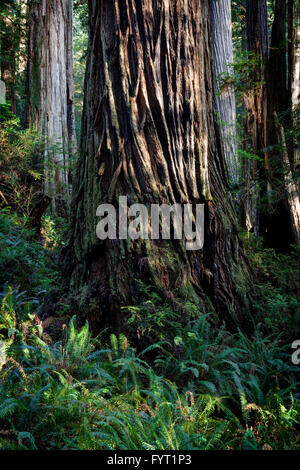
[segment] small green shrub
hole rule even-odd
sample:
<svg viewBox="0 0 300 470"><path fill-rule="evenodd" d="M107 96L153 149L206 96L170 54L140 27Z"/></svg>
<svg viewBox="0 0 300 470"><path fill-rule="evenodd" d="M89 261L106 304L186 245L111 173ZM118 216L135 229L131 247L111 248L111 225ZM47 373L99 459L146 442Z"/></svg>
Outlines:
<svg viewBox="0 0 300 470"><path fill-rule="evenodd" d="M29 230L26 226L26 217L21 218L7 208L5 209L0 209L0 263L1 267L0 274L0 295L4 296L7 286L11 285L21 293L26 291L26 297L33 297L41 299L46 290L53 284L57 276L55 259L51 250L45 250L41 242L35 240L33 231Z"/></svg>
<svg viewBox="0 0 300 470"><path fill-rule="evenodd" d="M62 332L62 339L57 343L49 342L43 331L43 324L27 310L21 320L14 310L13 294L10 290L2 303L0 326L6 353L1 355L0 410L1 429L0 449L110 449L145 450L186 449L261 449L266 445L272 448L299 448L299 435L297 429L299 418L299 404L293 381L294 369L281 363L279 357L284 354L276 343L262 338L258 331L251 340L240 332L234 339L235 345L230 344L230 334L224 330L219 333L211 330L206 315L182 333L183 342L176 340L177 347L181 347L181 362L187 362L187 368L182 370L180 362L170 368L169 354L160 343L150 346L159 350L158 367L147 364L147 350L137 354L124 335L111 335L109 344L102 344L100 338L92 339L87 324L77 330L74 317ZM180 380L190 373L190 382ZM284 385L279 390L280 379ZM193 367L188 371L192 359Z"/></svg>
<svg viewBox="0 0 300 470"><path fill-rule="evenodd" d="M292 342L296 338L300 337L300 306L299 289L300 267L300 250L298 246L292 244L290 253L277 253L272 249L267 249L263 248L263 242L262 238L255 238L253 235L249 234L244 236L248 255L253 267L258 296L255 300L255 306L257 313L255 318L256 322L261 321L265 326L266 331L277 335L281 334L283 340L286 344Z"/></svg>
<svg viewBox="0 0 300 470"><path fill-rule="evenodd" d="M22 215L29 214L34 198L41 190L43 182L43 165L42 161L43 149L43 143L34 130L21 130L20 121L18 117L11 115L7 120L3 114L3 107L0 107L0 176L0 208L9 206Z"/></svg>

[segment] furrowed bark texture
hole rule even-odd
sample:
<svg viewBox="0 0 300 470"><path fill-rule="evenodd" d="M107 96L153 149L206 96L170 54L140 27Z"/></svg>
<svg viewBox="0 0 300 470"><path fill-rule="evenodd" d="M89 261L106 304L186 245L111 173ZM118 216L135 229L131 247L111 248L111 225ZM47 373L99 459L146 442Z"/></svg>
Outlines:
<svg viewBox="0 0 300 470"><path fill-rule="evenodd" d="M211 5L212 30L213 34L214 50L214 63L215 73L217 80L222 81L222 77L233 75L232 65L233 61L232 27L231 14L231 4L230 0L212 0ZM217 90L217 106L220 123L222 138L224 144L225 156L229 172L230 181L233 185L239 183L239 168L237 154L236 110L234 88L229 82L225 85L219 86Z"/></svg>
<svg viewBox="0 0 300 470"><path fill-rule="evenodd" d="M192 300L199 304L199 311L217 311L220 317L240 323L247 308L247 266L236 230L236 217L229 194L229 187L215 109L212 56L208 1L130 0L89 0L89 38L81 144L81 151L74 184L72 233L65 260L67 273L78 293L79 305L97 329L107 322L119 325L122 321L121 306L136 304L138 297L137 279L154 286L168 299L175 304L175 297ZM152 203L205 203L205 245L202 251L187 252L182 241L122 240L107 240L102 242L96 238L96 209L103 201L117 204L119 195L128 197L128 203L140 202L148 206Z"/></svg>
<svg viewBox="0 0 300 470"><path fill-rule="evenodd" d="M45 165L46 178L45 189L46 194L53 198L53 203L59 213L59 208L62 204L60 196L68 196L70 188L69 166L76 144L74 109L72 34L72 1L66 0L44 0L39 3L30 2L29 11L29 52L28 75L28 114L27 118L29 126L33 126L41 132L46 138Z"/></svg>

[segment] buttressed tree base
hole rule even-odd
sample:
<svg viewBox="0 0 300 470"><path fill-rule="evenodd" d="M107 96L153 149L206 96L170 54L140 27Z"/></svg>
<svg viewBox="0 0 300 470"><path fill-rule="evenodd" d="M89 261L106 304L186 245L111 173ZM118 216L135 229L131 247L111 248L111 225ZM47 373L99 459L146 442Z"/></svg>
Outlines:
<svg viewBox="0 0 300 470"><path fill-rule="evenodd" d="M230 194L223 147L217 121L212 56L209 2L161 1L103 1L89 2L89 39L80 155L74 181L72 211L72 235L66 262L72 282L81 294L81 301L89 320L99 325L109 321L120 324L122 320L121 306L133 304L137 298L137 279L154 286L169 299L194 300L203 312L216 311L220 319L238 324L244 321L242 313L248 311L249 276L247 264L238 235L236 217ZM98 205L104 202L117 202L119 196L127 196L131 203L205 203L205 242L203 250L189 254L180 241L147 241L109 240L101 242L97 239L95 229L97 223L96 212Z"/></svg>

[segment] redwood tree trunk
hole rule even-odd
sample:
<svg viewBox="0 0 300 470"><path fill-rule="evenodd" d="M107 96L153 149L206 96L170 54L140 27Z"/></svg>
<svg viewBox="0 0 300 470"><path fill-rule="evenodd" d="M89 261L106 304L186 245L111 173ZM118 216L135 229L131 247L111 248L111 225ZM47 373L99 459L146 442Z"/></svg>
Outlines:
<svg viewBox="0 0 300 470"><path fill-rule="evenodd" d="M266 101L265 78L265 70L269 47L268 42L267 7L266 0L246 0L247 49L251 54L249 59L253 61L252 69L249 78L252 87L244 96L247 112L246 133L248 137L247 144L251 149L252 153L263 158L262 150L265 146ZM256 160L245 159L242 163L242 184L240 206L240 221L242 226L249 231L253 231L257 236L259 233L259 190L260 178L263 178L263 165Z"/></svg>
<svg viewBox="0 0 300 470"><path fill-rule="evenodd" d="M11 113L16 114L16 51L19 33L16 31L15 22L15 14L12 7L4 4L1 8L5 11L6 9L7 15L0 20L0 48L1 52L0 69L0 78L5 83L6 89L6 100L10 102Z"/></svg>
<svg viewBox="0 0 300 470"><path fill-rule="evenodd" d="M298 162L297 160L298 112L300 89L300 4L298 0L288 0L288 92L290 111L290 125L292 132L288 147L289 149L289 160L292 173L293 173Z"/></svg>
<svg viewBox="0 0 300 470"><path fill-rule="evenodd" d="M72 26L73 2L69 0L44 0L40 3L31 2L29 6L29 52L28 75L28 114L27 119L29 126L34 126L46 138L45 163L45 193L53 198L53 208L59 212L64 205L63 200L68 196L70 189L70 163L76 144L74 112L73 67L72 38Z"/></svg>
<svg viewBox="0 0 300 470"><path fill-rule="evenodd" d="M213 63L208 1L161 0L89 0L89 40L80 156L74 184L72 234L65 258L66 268L72 286L78 289L79 306L95 328L100 328L106 322L120 324L124 315L120 312L123 305L132 305L138 302L138 279L154 287L175 306L175 297L181 298L182 304L189 300L197 304L200 312L215 310L221 319L241 323L247 317L248 269L238 235L235 212L231 200L215 107ZM152 203L205 203L205 243L202 251L186 251L184 243L179 240L108 240L101 242L96 236L96 209L102 202L111 202L117 206L118 196L127 196L130 204L140 202L148 206Z"/></svg>
<svg viewBox="0 0 300 470"><path fill-rule="evenodd" d="M231 4L230 0L212 0L211 5L212 28L214 48L214 67L217 80L222 84L222 77L233 76L233 71L232 67L233 59L232 26L231 13ZM239 181L239 166L237 154L236 110L235 95L233 85L229 83L224 86L217 86L217 106L220 123L222 138L224 144L225 156L229 172L230 181L232 185L237 185Z"/></svg>
<svg viewBox="0 0 300 470"><path fill-rule="evenodd" d="M300 99L300 6L299 1L295 7L295 19L294 36L294 40L293 44L294 46L293 56L293 60L291 64L291 89L292 109L295 119L297 119L296 115L298 110ZM295 158L296 161L296 155Z"/></svg>

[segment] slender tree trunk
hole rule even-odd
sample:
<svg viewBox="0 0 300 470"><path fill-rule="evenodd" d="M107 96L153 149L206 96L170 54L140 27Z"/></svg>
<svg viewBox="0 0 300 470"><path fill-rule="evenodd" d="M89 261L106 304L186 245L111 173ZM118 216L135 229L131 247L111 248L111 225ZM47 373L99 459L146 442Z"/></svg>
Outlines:
<svg viewBox="0 0 300 470"><path fill-rule="evenodd" d="M294 0L288 0L288 92L290 97L292 93L292 86L295 64L294 65L295 54L296 33L295 22L295 9Z"/></svg>
<svg viewBox="0 0 300 470"><path fill-rule="evenodd" d="M298 189L293 177L289 158L286 143L284 128L278 123L278 119L275 113L276 126L277 126L278 139L280 143L282 148L282 152L284 180L284 184L283 184L285 195L285 209L289 218L289 224L291 232L293 242L300 243L300 206Z"/></svg>
<svg viewBox="0 0 300 470"><path fill-rule="evenodd" d="M289 152L289 158L291 169L293 173L297 164L297 138L298 118L297 113L299 104L300 86L300 6L299 1L288 0L288 95L291 114L290 119L290 126L292 131L288 146Z"/></svg>
<svg viewBox="0 0 300 470"><path fill-rule="evenodd" d="M196 302L201 312L215 310L222 319L242 323L246 316L248 284L247 267L237 232L235 211L232 204L215 108L209 2L158 0L89 0L89 40L80 156L73 188L73 214L71 239L65 254L66 275L78 292L79 306L95 328L103 327L106 322L120 324L123 318L121 306L138 304L139 295L137 278L154 287L175 306L175 297ZM106 240L102 243L96 236L96 209L102 202L111 202L117 206L119 196L127 196L129 204L140 202L148 206L153 203L205 203L205 243L202 251L187 251L182 240Z"/></svg>
<svg viewBox="0 0 300 470"><path fill-rule="evenodd" d="M6 89L6 100L10 102L11 113L16 114L16 52L17 34L14 22L14 12L7 7L7 16L2 19L0 26L1 30L0 35L1 59L0 68L0 78L5 83Z"/></svg>
<svg viewBox="0 0 300 470"><path fill-rule="evenodd" d="M300 4L298 3L295 10L296 14L295 15L296 23L294 37L295 37L294 48L294 58L292 67L291 72L291 89L292 105L294 117L296 114L299 106L300 98Z"/></svg>
<svg viewBox="0 0 300 470"><path fill-rule="evenodd" d="M291 125L288 116L289 103L287 82L288 72L286 58L287 54L286 39L286 0L276 0L274 20L272 30L270 53L267 68L267 84L266 91L267 97L266 146L267 150L264 154L264 165L265 177L261 186L261 200L266 201L265 207L261 212L261 223L260 230L265 239L267 246L272 246L280 250L286 250L291 243L300 243L300 213L299 196L297 192L295 183L291 180L292 187L286 185L286 179L289 174L292 179L292 170L289 159L285 159L286 143L286 138L277 128L287 128Z"/></svg>
<svg viewBox="0 0 300 470"><path fill-rule="evenodd" d="M231 4L230 0L212 0L211 5L212 28L214 47L214 65L216 77L222 82L222 78L227 77L227 84L217 88L217 108L220 121L222 137L224 144L225 156L229 172L230 181L233 185L237 185L239 181L239 169L237 153L236 111L234 88L228 79L233 73L232 65L233 61L232 27L231 14Z"/></svg>
<svg viewBox="0 0 300 470"><path fill-rule="evenodd" d="M272 27L270 50L267 72L267 85L268 105L279 112L287 111L288 106L287 71L287 64L286 57L287 53L286 32L286 10L287 4L286 0L276 0L275 5L274 19ZM274 121L272 119L270 123L272 130L274 125Z"/></svg>
<svg viewBox="0 0 300 470"><path fill-rule="evenodd" d="M45 191L53 200L53 207L58 213L64 209L64 199L69 196L70 186L70 164L76 143L74 112L73 67L72 40L72 0L44 0L39 3L31 2L29 8L29 52L28 75L28 114L27 118L29 126L33 126L45 136L46 143L45 148Z"/></svg>
<svg viewBox="0 0 300 470"><path fill-rule="evenodd" d="M255 155L262 157L262 150L265 146L265 134L266 118L265 107L266 103L265 80L265 67L268 56L268 39L267 6L265 0L247 0L246 5L247 49L251 53L250 59L253 63L249 79L252 87L244 96L247 112L246 133L248 137L247 144L251 148L251 152ZM242 163L242 185L240 205L240 222L243 227L249 231L253 231L257 236L259 233L259 176L262 167L257 159L245 159Z"/></svg>

